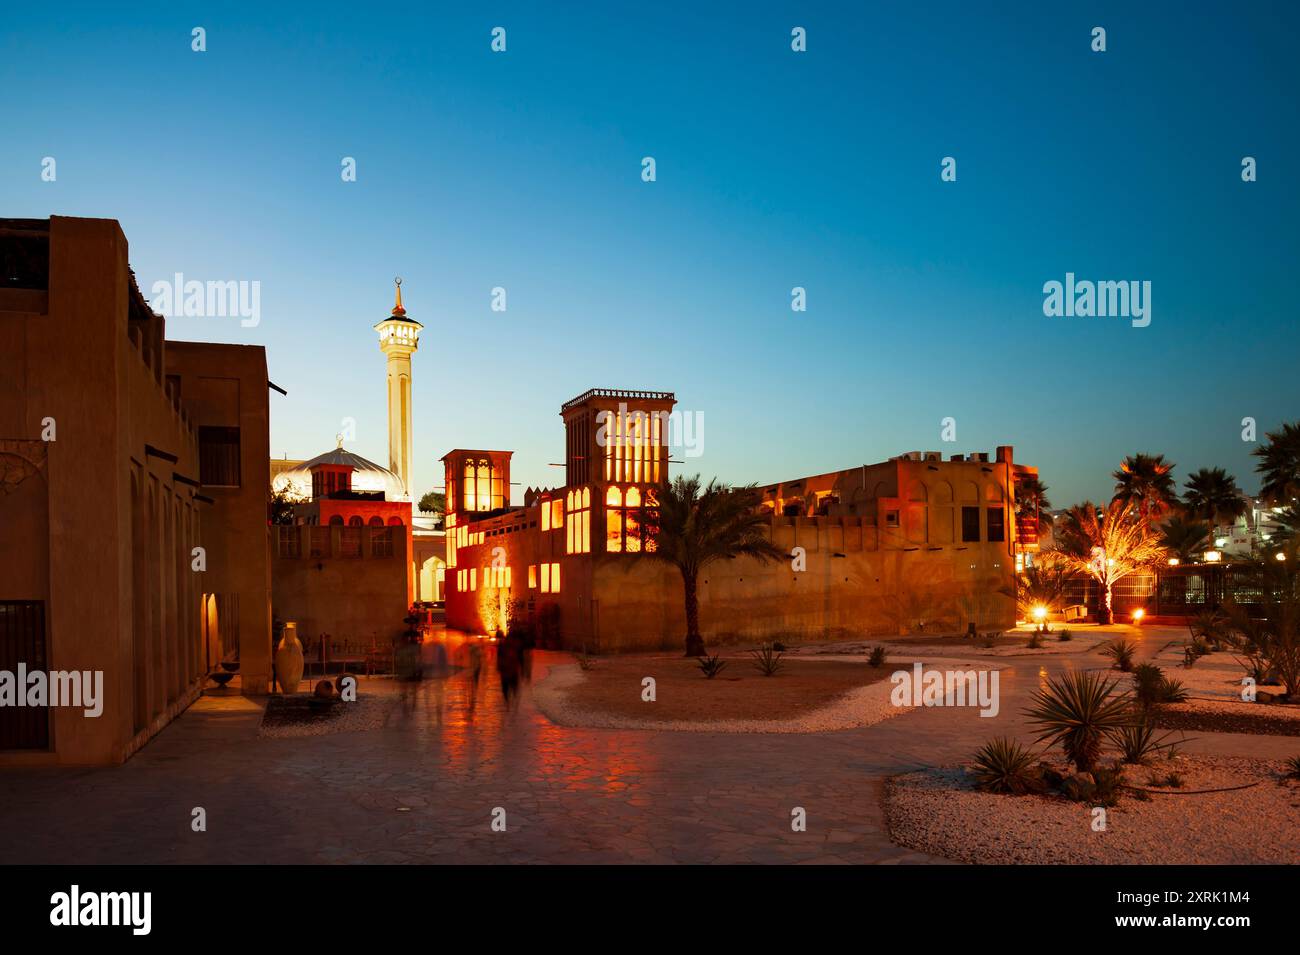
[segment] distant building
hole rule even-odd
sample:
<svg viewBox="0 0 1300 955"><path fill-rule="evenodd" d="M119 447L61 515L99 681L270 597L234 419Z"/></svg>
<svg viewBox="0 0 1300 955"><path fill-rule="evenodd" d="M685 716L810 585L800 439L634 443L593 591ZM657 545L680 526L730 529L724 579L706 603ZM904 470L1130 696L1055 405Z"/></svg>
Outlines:
<svg viewBox="0 0 1300 955"><path fill-rule="evenodd" d="M375 325L386 360L389 426L389 467L385 468L343 447L341 436L335 448L303 462L271 460L272 490L292 503L292 521L274 527L273 604L277 619L297 622L299 635L311 645L323 635L352 646L383 645L403 629L403 620L414 602L441 600L444 543L442 532L415 515L408 481L412 454L411 356L417 349L420 324L406 317L398 279L396 302L389 317Z"/></svg>
<svg viewBox="0 0 1300 955"><path fill-rule="evenodd" d="M706 640L717 642L782 638L827 639L928 630L1012 626L1015 618L1013 587L1017 546L1013 496L1016 477L1037 472L1013 462L1011 447L1002 447L993 458L916 452L879 463L773 484L762 489L772 540L793 559L764 565L745 559L714 563L700 577L701 618ZM681 577L674 567L636 557L654 548L657 496L669 477L667 422L676 401L672 393L591 389L561 407L566 433L564 487L526 491L523 507L509 505L511 451L459 449L444 455L447 496L447 621L451 626L483 634L506 628L512 615L552 622L563 645L603 652L681 647L685 631ZM802 548L803 570L793 567L794 548Z"/></svg>
<svg viewBox="0 0 1300 955"><path fill-rule="evenodd" d="M270 576L267 531L268 382L264 349L258 347L166 341L164 320L147 305L129 268L127 240L114 220L53 217L46 220L0 220L0 680L19 669L100 674L103 682L102 713L88 717L81 707L0 707L0 763L104 764L124 761L200 694L211 667L237 658L244 692L265 692L270 672Z"/></svg>

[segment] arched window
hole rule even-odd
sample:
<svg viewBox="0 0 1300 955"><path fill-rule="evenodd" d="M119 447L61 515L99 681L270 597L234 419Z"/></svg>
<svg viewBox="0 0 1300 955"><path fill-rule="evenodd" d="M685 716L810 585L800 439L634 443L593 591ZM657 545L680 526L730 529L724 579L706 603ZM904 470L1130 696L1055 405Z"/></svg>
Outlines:
<svg viewBox="0 0 1300 955"><path fill-rule="evenodd" d="M380 527L384 526L384 522L381 516L376 515L371 517L368 523L372 527Z"/></svg>
<svg viewBox="0 0 1300 955"><path fill-rule="evenodd" d="M477 474L477 483L478 509L484 511L493 509L494 485L500 482L493 479L493 471L490 461L486 459L479 459Z"/></svg>
<svg viewBox="0 0 1300 955"><path fill-rule="evenodd" d="M344 521L341 515L335 514L330 517L329 522L331 526L343 525Z"/></svg>
<svg viewBox="0 0 1300 955"><path fill-rule="evenodd" d="M404 522L400 516L391 516L387 522L389 526L404 526Z"/></svg>
<svg viewBox="0 0 1300 955"><path fill-rule="evenodd" d="M364 523L362 518L358 515L354 515L348 519L348 526L357 527L363 526Z"/></svg>
<svg viewBox="0 0 1300 955"><path fill-rule="evenodd" d="M467 511L478 511L476 489L476 469L472 460L467 460L464 467L464 478L463 482L464 494L464 500L463 509Z"/></svg>

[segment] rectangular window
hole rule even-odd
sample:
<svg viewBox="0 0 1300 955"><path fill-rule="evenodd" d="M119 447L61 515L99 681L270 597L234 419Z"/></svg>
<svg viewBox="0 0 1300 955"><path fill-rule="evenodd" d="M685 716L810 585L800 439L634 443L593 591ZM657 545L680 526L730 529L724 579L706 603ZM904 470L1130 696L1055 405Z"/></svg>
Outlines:
<svg viewBox="0 0 1300 955"><path fill-rule="evenodd" d="M340 557L345 558L360 558L362 554L362 534L365 528L359 527L343 527L340 531Z"/></svg>
<svg viewBox="0 0 1300 955"><path fill-rule="evenodd" d="M530 589L536 589L537 585L537 565L530 565L528 568L528 585Z"/></svg>
<svg viewBox="0 0 1300 955"><path fill-rule="evenodd" d="M962 536L962 542L980 542L980 508L973 506L963 506L961 510Z"/></svg>
<svg viewBox="0 0 1300 955"><path fill-rule="evenodd" d="M560 564L557 562L551 564L551 593L560 593Z"/></svg>
<svg viewBox="0 0 1300 955"><path fill-rule="evenodd" d="M378 558L392 558L394 551L392 527L372 528L371 544L372 556Z"/></svg>
<svg viewBox="0 0 1300 955"><path fill-rule="evenodd" d="M200 426L199 434L200 483L207 486L240 487L240 428L234 427Z"/></svg>
<svg viewBox="0 0 1300 955"><path fill-rule="evenodd" d="M476 591L477 579L477 568L469 568L469 591Z"/></svg>
<svg viewBox="0 0 1300 955"><path fill-rule="evenodd" d="M541 564L541 585L540 589L542 593L550 593L550 576L551 564Z"/></svg>
<svg viewBox="0 0 1300 955"><path fill-rule="evenodd" d="M995 508L989 507L987 511L988 541L993 542L1001 542L1005 540L1005 523L1004 510L999 507Z"/></svg>
<svg viewBox="0 0 1300 955"><path fill-rule="evenodd" d="M558 498L551 502L551 521L552 529L558 529L564 525L564 503L562 499Z"/></svg>
<svg viewBox="0 0 1300 955"><path fill-rule="evenodd" d="M283 559L297 559L301 557L301 541L300 528L295 525L279 525L278 530L278 556Z"/></svg>
<svg viewBox="0 0 1300 955"><path fill-rule="evenodd" d="M543 532L551 530L551 503L544 500L541 504L541 529Z"/></svg>
<svg viewBox="0 0 1300 955"><path fill-rule="evenodd" d="M889 528L898 528L900 525L900 512L897 510L888 510L885 514L885 526Z"/></svg>

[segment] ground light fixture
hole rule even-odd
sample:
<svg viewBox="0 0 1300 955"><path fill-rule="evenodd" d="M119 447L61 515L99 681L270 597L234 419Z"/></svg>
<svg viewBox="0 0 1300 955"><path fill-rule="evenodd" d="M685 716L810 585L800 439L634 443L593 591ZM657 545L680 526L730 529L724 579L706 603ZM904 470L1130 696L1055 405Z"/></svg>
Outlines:
<svg viewBox="0 0 1300 955"><path fill-rule="evenodd" d="M1140 625L1145 615L1145 610L1142 608L1138 608L1132 611L1132 620L1135 625Z"/></svg>

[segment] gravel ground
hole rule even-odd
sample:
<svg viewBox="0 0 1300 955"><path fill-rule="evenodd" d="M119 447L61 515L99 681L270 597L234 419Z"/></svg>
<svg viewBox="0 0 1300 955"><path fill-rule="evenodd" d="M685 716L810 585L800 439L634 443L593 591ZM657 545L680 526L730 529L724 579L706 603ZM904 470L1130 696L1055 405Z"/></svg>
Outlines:
<svg viewBox="0 0 1300 955"><path fill-rule="evenodd" d="M1181 681L1190 697L1185 703L1163 705L1157 709L1157 725L1174 729L1295 736L1300 736L1300 705L1241 701L1242 678L1246 670L1231 652L1218 652L1203 656L1190 668L1182 667L1182 647L1175 645L1161 649L1153 661L1164 670L1167 677ZM1281 693L1281 686L1260 686L1260 692Z"/></svg>
<svg viewBox="0 0 1300 955"><path fill-rule="evenodd" d="M1058 797L993 795L975 790L964 769L948 767L893 777L886 790L886 814L891 838L900 845L959 861L983 864L1300 864L1300 781L1284 778L1283 763L1239 758L1183 756L1148 767L1132 767L1126 775L1137 786L1175 770L1184 780L1182 788L1153 794L1147 803L1128 796L1107 812L1105 831L1092 831L1092 807ZM1254 783L1255 787L1229 792L1195 794L1190 791Z"/></svg>
<svg viewBox="0 0 1300 955"><path fill-rule="evenodd" d="M551 666L545 679L533 687L533 700L538 709L554 723L564 726L616 729L637 729L721 733L812 733L853 729L871 725L912 710L892 705L890 698L894 685L888 679L851 691L829 705L795 719L779 720L658 721L639 720L577 707L570 703L567 691L586 678L578 664ZM941 660L927 659L927 666L937 668L940 663L952 669L994 669L986 665L947 659ZM886 665L888 670L910 669L913 660L890 659Z"/></svg>

